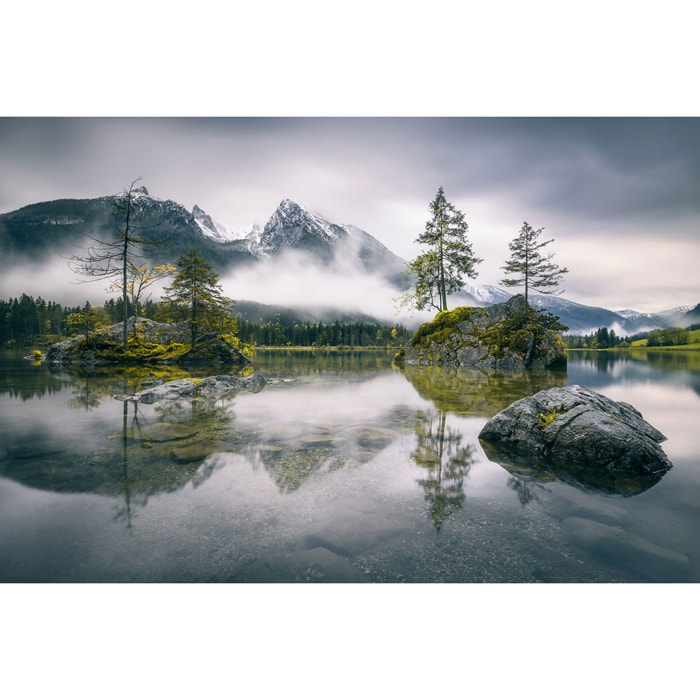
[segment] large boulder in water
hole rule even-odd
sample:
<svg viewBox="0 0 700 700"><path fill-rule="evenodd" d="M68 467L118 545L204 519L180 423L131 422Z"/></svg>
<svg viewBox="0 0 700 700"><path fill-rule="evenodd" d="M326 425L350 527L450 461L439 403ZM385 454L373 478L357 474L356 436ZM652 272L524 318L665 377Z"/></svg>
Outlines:
<svg viewBox="0 0 700 700"><path fill-rule="evenodd" d="M557 387L544 390L532 396L518 400L496 415L484 426L479 435L487 454L497 462L506 461L532 464L579 465L611 472L642 475L656 475L665 473L673 466L659 445L666 437L642 418L641 413L628 404L616 401L579 385L568 387Z"/></svg>

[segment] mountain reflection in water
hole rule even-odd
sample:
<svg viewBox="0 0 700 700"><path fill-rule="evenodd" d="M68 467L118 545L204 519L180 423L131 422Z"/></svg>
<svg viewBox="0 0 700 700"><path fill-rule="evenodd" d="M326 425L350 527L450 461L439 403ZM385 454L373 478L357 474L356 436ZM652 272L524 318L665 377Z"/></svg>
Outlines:
<svg viewBox="0 0 700 700"><path fill-rule="evenodd" d="M567 372L499 373L441 368L392 368L390 354L291 353L263 353L254 371L276 380L259 391L216 400L192 399L146 405L117 401L112 397L137 393L144 381L181 378L177 368L56 372L29 363L0 367L0 523L5 532L28 533L16 538L0 535L0 572L4 580L278 581L523 581L700 580L700 554L690 556L695 510L693 472L681 466L694 456L691 428L680 435L662 424L677 467L657 484L616 480L582 469L533 468L485 451L477 437L486 420L518 398L552 386L600 383L596 388L643 408L652 424L660 419L652 410L657 403L669 415L668 401L698 401L679 369L670 372L653 403L644 401L652 368L641 363L619 364L602 372L586 361L570 361ZM641 383L602 385L619 368L640 373ZM621 548L615 542L632 527L623 552L626 570L603 554ZM671 498L673 515L687 525L667 526Z"/></svg>
<svg viewBox="0 0 700 700"><path fill-rule="evenodd" d="M550 386L564 386L566 372L495 372L449 368L402 368L401 372L422 398L433 404L435 411L405 409L387 397L386 406L377 405L377 391L372 390L371 406L357 402L357 385L386 378L386 371L366 364L363 372L344 373L340 382L328 380L343 371L343 364L330 360L315 367L322 380L307 376L289 379L281 386L270 386L253 402L248 401L249 416L237 419L234 410L236 399L181 400L148 406L123 401L121 425L82 441L66 424L64 433L47 439L41 428L30 424L9 439L0 473L27 486L53 491L125 496L126 500L144 506L152 495L202 483L212 472L201 468L209 456L223 452L243 455L253 467L264 469L282 494L298 490L309 478L367 462L405 434L413 431L416 445L409 457L428 474L417 481L430 505L431 518L437 530L450 514L461 507L465 499L465 480L475 459L476 444L468 444L455 426L446 426L446 414L490 417L520 397ZM487 450L487 457L511 472L519 485L515 487L523 504L529 500L526 483L560 480L574 487L628 495L642 492L659 480L621 479L582 468L534 470ZM65 403L71 410L95 411L113 402L112 394L135 392L150 373L143 369L116 375L104 369L94 375L81 368L74 377L64 369L60 375L61 385L70 387L71 397ZM166 380L182 373L168 370ZM54 387L57 376L51 373L49 384ZM344 363L357 371L356 360Z"/></svg>

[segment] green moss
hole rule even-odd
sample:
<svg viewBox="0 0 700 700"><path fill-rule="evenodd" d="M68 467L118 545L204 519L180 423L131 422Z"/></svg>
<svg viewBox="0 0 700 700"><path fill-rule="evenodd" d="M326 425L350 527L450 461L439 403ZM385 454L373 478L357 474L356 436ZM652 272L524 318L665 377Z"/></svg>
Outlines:
<svg viewBox="0 0 700 700"><path fill-rule="evenodd" d="M405 360L405 348L401 347L398 352L394 355L394 361L398 364L402 364Z"/></svg>
<svg viewBox="0 0 700 700"><path fill-rule="evenodd" d="M411 343L414 347L421 348L426 348L432 343L438 343L443 341L452 334L456 332L460 323L470 319L474 313L479 311L479 308L469 307L458 307L451 311L445 311L439 312L433 321L423 324L419 328L411 339Z"/></svg>
<svg viewBox="0 0 700 700"><path fill-rule="evenodd" d="M176 360L187 352L188 347L182 343L172 342L165 345L140 341L141 340L132 341L125 349L122 343L105 338L96 338L87 343L83 339L77 342L72 349L71 356L77 359L82 358L86 352L92 352L95 359L112 363L137 364L164 361L171 362Z"/></svg>
<svg viewBox="0 0 700 700"><path fill-rule="evenodd" d="M488 353L480 359L496 358L500 359L510 355L518 355L529 364L534 361L549 361L548 349L554 342L565 359L564 345L558 333L566 328L560 324L555 316L531 308L513 312L497 323L483 324L487 320L482 309L477 307L459 307L451 311L439 312L431 322L423 324L412 337L409 346L423 361L441 363L446 351L453 352L466 345L487 347ZM470 323L467 332L461 334L458 327L466 321L474 321L474 314L481 315L481 323ZM405 352L402 348L394 358L398 365L405 361Z"/></svg>

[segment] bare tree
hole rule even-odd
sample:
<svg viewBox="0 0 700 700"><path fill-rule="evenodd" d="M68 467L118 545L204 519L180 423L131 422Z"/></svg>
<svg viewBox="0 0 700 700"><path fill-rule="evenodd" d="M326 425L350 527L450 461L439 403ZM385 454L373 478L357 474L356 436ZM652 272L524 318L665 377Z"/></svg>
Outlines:
<svg viewBox="0 0 700 700"><path fill-rule="evenodd" d="M121 195L115 197L112 204L112 214L117 226L117 235L113 241L105 241L89 236L91 243L84 254L74 256L69 259L69 265L72 271L87 281L96 279L113 280L109 288L122 292L123 306L123 344L126 349L128 342L127 324L128 320L128 302L132 271L140 268L135 262L139 257L140 246L156 243L142 236L138 231L158 225L154 224L148 227L134 225L136 184L141 180L140 176L130 184Z"/></svg>

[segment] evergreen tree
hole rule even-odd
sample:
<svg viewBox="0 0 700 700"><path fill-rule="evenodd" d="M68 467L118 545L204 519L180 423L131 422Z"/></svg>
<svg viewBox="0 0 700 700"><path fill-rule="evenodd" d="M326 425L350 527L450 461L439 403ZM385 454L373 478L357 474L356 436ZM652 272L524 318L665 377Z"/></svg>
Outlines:
<svg viewBox="0 0 700 700"><path fill-rule="evenodd" d="M553 239L542 242L537 241L543 229L535 230L525 221L518 236L508 244L511 254L510 260L501 268L509 275L516 275L502 279L500 283L508 287L515 286L524 287L526 305L528 302L528 295L530 289L544 294L560 294L555 289L568 269L560 267L551 261L553 253L545 256L541 252L543 248L552 243Z"/></svg>
<svg viewBox="0 0 700 700"><path fill-rule="evenodd" d="M432 216L426 223L424 232L417 237L416 242L427 247L427 251L408 263L407 270L411 285L400 301L401 305L414 306L418 309L433 308L439 311L447 310L447 295L460 290L465 282L464 277L475 278L475 266L482 261L474 255L471 244L467 239L468 226L463 213L446 200L443 189L441 186L429 207Z"/></svg>
<svg viewBox="0 0 700 700"><path fill-rule="evenodd" d="M232 315L231 308L234 302L223 296L223 291L219 284L219 276L209 262L200 257L196 248L192 248L186 253L181 255L177 262L177 270L172 284L165 288L165 301L184 310L190 331L191 348L194 349L197 338L201 333L215 332L224 333L235 333L237 329L236 322Z"/></svg>

